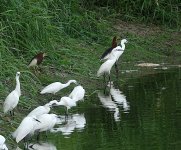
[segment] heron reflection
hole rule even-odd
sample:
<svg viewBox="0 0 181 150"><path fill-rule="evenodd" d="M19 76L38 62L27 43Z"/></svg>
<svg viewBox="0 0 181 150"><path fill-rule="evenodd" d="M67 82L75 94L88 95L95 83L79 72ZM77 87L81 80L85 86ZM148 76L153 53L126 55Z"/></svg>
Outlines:
<svg viewBox="0 0 181 150"><path fill-rule="evenodd" d="M62 132L63 135L69 135L74 132L75 129L79 130L77 131L82 131L84 128L86 124L86 120L84 116L84 114L74 114L70 117L68 117L67 121L59 127L58 128L54 128L50 131L54 133L57 132Z"/></svg>
<svg viewBox="0 0 181 150"><path fill-rule="evenodd" d="M114 117L115 121L120 121L120 116L119 107L122 107L123 108L123 112L128 112L130 108L129 104L126 99L126 97L120 90L115 88L113 82L109 82L111 83L107 83L109 84L107 85L110 89L109 95L106 95L100 92L98 92L98 96L100 100L101 104L102 102L103 107L108 108L109 111L114 112Z"/></svg>

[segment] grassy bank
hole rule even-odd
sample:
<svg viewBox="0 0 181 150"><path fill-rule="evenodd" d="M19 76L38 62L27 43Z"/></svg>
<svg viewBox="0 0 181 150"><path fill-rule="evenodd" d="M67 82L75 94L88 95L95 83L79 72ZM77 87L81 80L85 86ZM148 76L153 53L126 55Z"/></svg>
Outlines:
<svg viewBox="0 0 181 150"><path fill-rule="evenodd" d="M124 62L130 62L133 64L138 61L155 62L163 62L180 63L181 51L181 36L178 30L178 26L174 29L159 27L149 22L141 23L122 21L117 17L121 14L116 14L117 10L114 11L108 7L94 10L90 9L88 10L85 5L74 0L69 2L56 0L54 1L25 1L15 0L8 1L3 0L0 9L1 10L0 15L1 20L0 27L0 97L0 115L4 117L2 111L2 105L8 93L14 89L15 85L15 74L18 70L22 73L20 78L22 91L22 96L15 114L20 116L20 118L12 122L13 126L10 126L10 131L5 131L6 135L12 132L17 125L27 112L38 105L43 104L51 98L51 96L40 96L38 93L42 87L52 82L57 81L65 82L70 79L77 79L86 89L88 88L92 90L86 94L89 95L97 88L96 85L99 80L96 76L96 73L100 65L99 57L111 44L112 37L116 35L122 38L127 38L129 42L126 46L126 49L120 61L120 69L126 68L131 69ZM40 51L46 52L48 56L41 66L41 73L35 74L33 70L29 69L27 65L33 56ZM72 87L69 87L57 96L58 97L68 94ZM2 124L9 126L8 122L6 122L9 118L4 118ZM120 80L125 80L121 78Z"/></svg>

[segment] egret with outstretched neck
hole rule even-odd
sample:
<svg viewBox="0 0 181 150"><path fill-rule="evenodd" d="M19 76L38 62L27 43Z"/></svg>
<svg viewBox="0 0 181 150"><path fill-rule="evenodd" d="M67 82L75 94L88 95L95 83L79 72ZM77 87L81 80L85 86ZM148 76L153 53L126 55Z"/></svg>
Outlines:
<svg viewBox="0 0 181 150"><path fill-rule="evenodd" d="M62 82L57 82L51 83L51 84L47 86L43 89L42 90L40 93L41 94L51 93L54 94L63 89L67 87L72 83L73 83L77 84L77 81L75 80L69 80L66 84L60 83Z"/></svg>
<svg viewBox="0 0 181 150"><path fill-rule="evenodd" d="M59 102L57 101L53 101L55 102L54 105L59 106L65 106L66 108L66 115L68 115L68 110L72 107L76 106L76 100L73 99L69 97L65 97L65 96L61 98Z"/></svg>
<svg viewBox="0 0 181 150"><path fill-rule="evenodd" d="M21 96L20 81L19 82L20 72L17 72L16 75L16 86L15 90L12 91L6 98L3 106L4 112L5 113L10 112L11 115L14 115L13 109L16 107L19 101L19 97Z"/></svg>

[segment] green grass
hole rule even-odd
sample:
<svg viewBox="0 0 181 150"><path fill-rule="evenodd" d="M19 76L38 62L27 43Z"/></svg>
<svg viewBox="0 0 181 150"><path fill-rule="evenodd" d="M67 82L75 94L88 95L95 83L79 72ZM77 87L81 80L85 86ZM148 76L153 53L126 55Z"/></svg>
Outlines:
<svg viewBox="0 0 181 150"><path fill-rule="evenodd" d="M42 105L51 99L51 96L40 96L39 93L43 86L55 81L65 82L70 79L77 79L86 89L90 89L86 95L90 95L97 87L99 79L96 77L96 73L101 63L99 59L104 50L110 47L113 36L117 35L128 39L129 43L126 45L126 49L120 61L120 69L126 68L129 69L127 64L121 62L131 62L133 65L129 68L132 68L137 61L158 62L166 62L173 58L177 64L180 60L181 53L180 36L176 30L171 31L166 29L155 29L155 26L142 26L142 25L130 22L120 22L114 19L120 14L116 14L116 10L114 11L106 7L94 10L84 8L82 2L80 5L76 0L68 1L62 0L46 1L42 0L36 1L32 0L30 1L12 0L8 1L2 0L0 8L0 16L1 20L0 25L0 95L0 116L4 118L1 123L5 126L11 128L7 131L4 130L2 134L9 135L17 126L20 121L27 113L38 105ZM22 93L18 107L15 111L19 118L11 122L11 126L8 124L7 119L2 112L2 105L8 93L15 88L15 75L18 70L22 73L20 78ZM27 68L27 65L33 56L40 51L46 52L48 56L40 67L42 71L40 74L35 74L33 70ZM58 94L57 98L66 95L74 88L72 86ZM120 29L115 27L115 22L118 26L123 24ZM146 34L140 34L144 29ZM144 6L142 12L147 8ZM119 80L124 80L124 77ZM14 141L10 139L12 143Z"/></svg>

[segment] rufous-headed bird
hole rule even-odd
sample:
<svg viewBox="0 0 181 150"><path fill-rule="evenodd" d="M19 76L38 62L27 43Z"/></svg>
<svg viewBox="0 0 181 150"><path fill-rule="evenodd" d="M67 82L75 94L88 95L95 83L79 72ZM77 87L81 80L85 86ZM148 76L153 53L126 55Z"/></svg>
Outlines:
<svg viewBox="0 0 181 150"><path fill-rule="evenodd" d="M114 36L112 40L112 46L105 51L102 55L100 59L103 60L107 60L109 58L112 51L116 46L117 48L117 40L118 40L117 36ZM117 76L118 76L118 66L116 61L115 66L115 68Z"/></svg>
<svg viewBox="0 0 181 150"><path fill-rule="evenodd" d="M29 67L34 67L35 69L36 72L36 67L37 67L41 64L44 59L45 56L47 56L47 54L43 52L41 52L39 53L32 58L28 66Z"/></svg>

